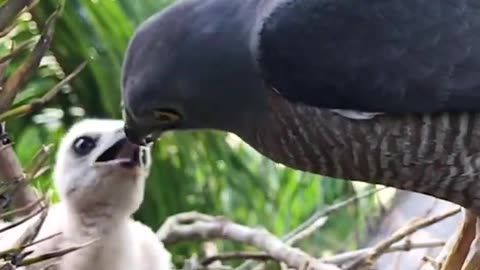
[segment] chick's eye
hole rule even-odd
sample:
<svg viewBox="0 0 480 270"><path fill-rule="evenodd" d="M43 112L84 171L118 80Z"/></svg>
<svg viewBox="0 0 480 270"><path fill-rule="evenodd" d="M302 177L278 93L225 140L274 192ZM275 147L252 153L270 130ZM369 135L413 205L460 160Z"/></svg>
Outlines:
<svg viewBox="0 0 480 270"><path fill-rule="evenodd" d="M155 120L159 122L161 124L169 124L177 122L180 120L181 120L181 115L177 112L173 110L165 109L158 109L153 112L153 113Z"/></svg>
<svg viewBox="0 0 480 270"><path fill-rule="evenodd" d="M74 150L76 154L83 156L89 154L96 146L96 141L92 138L87 136L83 136L76 139L73 144L73 150Z"/></svg>

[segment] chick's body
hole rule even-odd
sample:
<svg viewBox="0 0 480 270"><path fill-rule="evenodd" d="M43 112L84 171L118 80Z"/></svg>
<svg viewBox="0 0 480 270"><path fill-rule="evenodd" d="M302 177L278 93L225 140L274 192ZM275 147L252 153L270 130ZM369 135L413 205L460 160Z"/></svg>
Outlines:
<svg viewBox="0 0 480 270"><path fill-rule="evenodd" d="M85 247L63 256L60 260L51 260L30 266L24 270L37 270L54 263L57 270L125 270L129 269L148 270L166 270L171 268L171 256L149 227L132 219L131 215L136 211L142 202L145 182L149 172L150 149L135 146L126 141L122 121L112 120L87 119L75 124L64 137L58 151L54 174L55 182L59 192L61 201L49 209L47 217L36 239L42 239L58 233L62 235L33 246L33 253L30 257L71 247L90 243ZM35 222L35 218L10 231L1 237L0 249L9 248L24 231Z"/></svg>

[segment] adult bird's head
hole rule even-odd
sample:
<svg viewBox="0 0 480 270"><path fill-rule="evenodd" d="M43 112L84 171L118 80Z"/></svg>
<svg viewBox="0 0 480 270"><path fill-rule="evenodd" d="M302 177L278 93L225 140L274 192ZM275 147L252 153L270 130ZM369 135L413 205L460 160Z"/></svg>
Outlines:
<svg viewBox="0 0 480 270"><path fill-rule="evenodd" d="M185 0L181 1L146 20L137 30L128 47L123 65L122 96L124 106L125 132L132 141L140 144L148 134L157 137L163 132L170 130L216 129L238 133L244 133L251 128L264 111L266 100L262 82L256 71L250 49L250 33L255 24L246 13L254 11L258 1Z"/></svg>

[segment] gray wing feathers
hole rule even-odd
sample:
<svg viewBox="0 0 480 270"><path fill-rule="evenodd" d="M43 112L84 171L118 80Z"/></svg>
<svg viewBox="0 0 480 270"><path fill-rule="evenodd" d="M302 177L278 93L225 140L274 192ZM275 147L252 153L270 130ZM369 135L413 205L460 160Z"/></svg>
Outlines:
<svg viewBox="0 0 480 270"><path fill-rule="evenodd" d="M257 59L264 78L284 96L294 102L299 102L318 107L373 112L389 112L393 113L480 110L480 3L475 0L438 0L434 1L422 0L290 0L282 3L265 19L257 46Z"/></svg>

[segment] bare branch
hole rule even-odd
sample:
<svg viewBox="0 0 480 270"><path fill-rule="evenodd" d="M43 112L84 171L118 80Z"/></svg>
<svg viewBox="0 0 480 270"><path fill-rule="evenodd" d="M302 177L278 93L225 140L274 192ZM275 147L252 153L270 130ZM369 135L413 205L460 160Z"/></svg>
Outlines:
<svg viewBox="0 0 480 270"><path fill-rule="evenodd" d="M48 215L48 206L47 206L43 208L42 207L39 218L25 230L15 244L15 246L24 246L29 244L32 243L37 236Z"/></svg>
<svg viewBox="0 0 480 270"><path fill-rule="evenodd" d="M405 237L425 227L429 226L438 222L444 219L452 216L460 212L461 208L459 207L448 211L440 215L428 218L421 219L414 222L410 225L404 228L401 228L390 237L381 242L375 246L369 254L355 261L346 268L348 270L354 270L361 269L366 265L370 265L374 261L390 247L394 243L399 241Z"/></svg>
<svg viewBox="0 0 480 270"><path fill-rule="evenodd" d="M212 217L194 212L180 214L180 217L175 216L169 217L157 234L162 241L166 244L172 244L180 241L197 239L202 240L207 240L219 238L231 240L250 245L258 248L276 260L284 263L290 267L299 268L308 262L310 269L340 270L336 266L322 263L299 249L290 247L264 229L256 229L237 224L222 217ZM182 224L177 222L180 220L194 221L189 224ZM197 216L199 220L195 220Z"/></svg>
<svg viewBox="0 0 480 270"><path fill-rule="evenodd" d="M32 40L27 40L14 49L8 54L0 58L0 64L2 64L6 63L11 60L17 57L23 52L27 49L32 45Z"/></svg>
<svg viewBox="0 0 480 270"><path fill-rule="evenodd" d="M0 122L29 113L40 110L58 94L62 88L64 86L68 83L79 73L80 73L89 61L90 60L86 60L77 67L72 73L65 77L62 81L57 84L42 97L33 101L29 103L15 108L0 114Z"/></svg>
<svg viewBox="0 0 480 270"><path fill-rule="evenodd" d="M319 210L316 212L304 222L292 231L283 237L282 236L282 240L291 245L295 243L299 240L297 236L298 234L302 234L304 230L308 230L309 227L318 222L318 220L331 214L336 212L345 207L360 200L360 199L368 197L377 193L385 189L387 187L379 188L367 191L358 195L347 199L338 203Z"/></svg>
<svg viewBox="0 0 480 270"><path fill-rule="evenodd" d="M41 60L49 48L51 41L53 38L55 22L59 14L59 8L48 18L46 26L28 59L19 68L6 82L3 89L0 93L0 112L3 113L9 108L20 89L23 88L29 78L39 65Z"/></svg>
<svg viewBox="0 0 480 270"><path fill-rule="evenodd" d="M265 261L270 260L274 260L271 256L265 253L255 252L230 252L228 253L223 253L207 257L200 260L200 264L206 267L207 266L216 261L238 260L241 259L249 259Z"/></svg>
<svg viewBox="0 0 480 270"><path fill-rule="evenodd" d="M22 218L15 222L9 224L1 228L0 229L0 233L7 231L24 223L37 215L41 213L45 210L45 207L42 207L36 211Z"/></svg>
<svg viewBox="0 0 480 270"><path fill-rule="evenodd" d="M2 31L12 23L12 22L22 10L33 2L33 0L10 0L1 7L0 8L0 31Z"/></svg>
<svg viewBox="0 0 480 270"><path fill-rule="evenodd" d="M52 143L49 145L42 145L38 152L34 155L30 164L26 169L26 181L30 182L33 179L39 176L39 172L41 172L43 167L45 167L52 149L53 147Z"/></svg>
<svg viewBox="0 0 480 270"><path fill-rule="evenodd" d="M471 245L470 246L470 250L465 260L464 265L461 270L479 270L480 268L480 234L479 236L480 230L480 219L475 215L471 212L467 212L467 215L471 217L476 221L475 223L476 235Z"/></svg>
<svg viewBox="0 0 480 270"><path fill-rule="evenodd" d="M13 149L12 143L8 136L4 131L3 128L0 128L0 181L2 181L8 185L15 186L16 191L12 198L13 206L16 208L21 208L27 205L29 205L38 200L39 197L36 193L32 188L27 186L24 180L25 178L20 162ZM33 211L35 209L29 209Z"/></svg>
<svg viewBox="0 0 480 270"><path fill-rule="evenodd" d="M440 247L444 245L446 241L434 241L414 243L407 241L402 243L398 243L394 244L387 249L384 253L396 252L401 251L409 251L415 249L429 248ZM374 248L366 248L357 250L343 253L335 255L330 258L321 259L322 262L328 263L335 264L339 265L366 255L372 252Z"/></svg>
<svg viewBox="0 0 480 270"><path fill-rule="evenodd" d="M470 249L470 245L474 239L476 233L475 231L476 215L467 210L464 210L464 218L462 223L455 233L449 240L447 244L441 252L437 258L437 262L442 266L441 269L444 270L449 270L460 269L464 263ZM442 256L446 257L444 263Z"/></svg>
<svg viewBox="0 0 480 270"><path fill-rule="evenodd" d="M3 220L12 216L18 216L25 215L25 213L29 213L33 211L31 210L39 207L44 200L44 199L43 195L42 197L35 201L23 207L14 209L10 211L0 214L0 220Z"/></svg>
<svg viewBox="0 0 480 270"><path fill-rule="evenodd" d="M18 264L17 265L18 267L32 265L43 261L47 261L47 260L59 258L65 255L78 250L86 247L98 241L98 239L96 239L83 244L74 246L57 251L53 252L46 253L32 258L30 258L23 260Z"/></svg>
<svg viewBox="0 0 480 270"><path fill-rule="evenodd" d="M378 188L361 193L347 199L336 204L320 209L317 211L305 221L293 230L281 238L287 245L293 245L299 241L307 237L312 234L326 222L328 216L364 198L371 196L387 188L382 186L382 188ZM258 268L253 268L253 264L257 263L254 261L246 261L236 268L236 270L241 270L256 269Z"/></svg>

